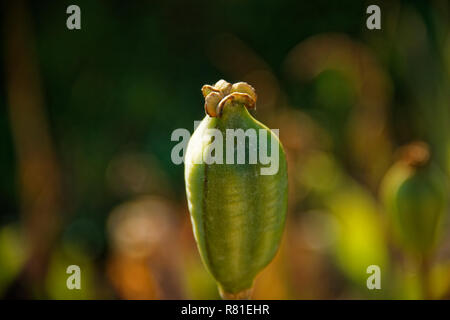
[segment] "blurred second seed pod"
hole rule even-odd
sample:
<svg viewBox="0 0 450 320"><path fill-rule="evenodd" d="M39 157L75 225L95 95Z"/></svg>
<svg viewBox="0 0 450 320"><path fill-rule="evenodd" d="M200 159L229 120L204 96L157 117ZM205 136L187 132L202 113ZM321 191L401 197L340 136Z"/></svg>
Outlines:
<svg viewBox="0 0 450 320"><path fill-rule="evenodd" d="M430 160L430 154L427 144L420 142L416 142L401 148L399 159L386 174L382 182L380 191L395 239L404 249L413 253L428 254L435 246L448 205L448 187L445 174Z"/></svg>

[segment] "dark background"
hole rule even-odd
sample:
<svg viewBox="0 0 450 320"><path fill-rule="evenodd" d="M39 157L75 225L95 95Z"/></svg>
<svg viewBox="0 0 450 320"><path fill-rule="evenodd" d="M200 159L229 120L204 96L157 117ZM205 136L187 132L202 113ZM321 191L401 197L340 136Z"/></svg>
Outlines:
<svg viewBox="0 0 450 320"><path fill-rule="evenodd" d="M434 160L446 174L450 174L450 66L449 3L445 1L230 1L3 1L1 13L0 86L0 298L38 298L137 299L219 298L213 281L202 266L193 240L184 191L183 166L173 164L169 155L176 142L170 141L171 132L179 127L193 131L193 121L205 117L200 87L223 78L231 82L245 81L255 86L258 96L256 117L272 128L279 128L281 139L288 154L290 186L288 222L282 248L273 263L256 279L255 298L269 299L364 298L421 298L417 271L406 254L391 241L378 196L379 182L395 160L397 147L419 139L429 143ZM450 298L450 242L447 224L433 265L433 297ZM369 291L366 287L366 266L375 264L382 268L382 290ZM82 267L82 290L67 290L65 269L73 263ZM377 3L381 9L382 30L366 29L366 6ZM66 29L66 7L76 3L81 9L81 30Z"/></svg>

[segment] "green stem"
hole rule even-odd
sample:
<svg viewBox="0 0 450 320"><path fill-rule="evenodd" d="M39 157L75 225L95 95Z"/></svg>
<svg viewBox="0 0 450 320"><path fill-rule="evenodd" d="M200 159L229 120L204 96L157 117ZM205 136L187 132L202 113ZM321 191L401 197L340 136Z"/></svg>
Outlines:
<svg viewBox="0 0 450 320"><path fill-rule="evenodd" d="M428 254L422 254L422 255L419 259L419 268L421 280L422 291L423 299L427 300L432 299L432 293L430 280L431 262L431 256Z"/></svg>
<svg viewBox="0 0 450 320"><path fill-rule="evenodd" d="M221 288L219 286L219 293L223 300L250 300L253 292L253 288L243 290L243 291L236 293L230 293L226 292Z"/></svg>

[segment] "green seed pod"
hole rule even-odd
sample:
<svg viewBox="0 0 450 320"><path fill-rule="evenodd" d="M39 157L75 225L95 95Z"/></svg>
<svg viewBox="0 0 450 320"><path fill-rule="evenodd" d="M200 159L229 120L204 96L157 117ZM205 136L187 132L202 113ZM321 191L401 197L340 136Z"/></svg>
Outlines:
<svg viewBox="0 0 450 320"><path fill-rule="evenodd" d="M272 260L278 249L284 227L287 209L287 165L284 151L278 138L271 130L251 116L247 109L255 108L256 96L254 89L248 84L242 82L232 85L221 79L215 86L203 86L202 91L205 98L205 110L207 114L195 131L188 144L185 160L185 177L187 197L194 234L203 263L217 281L222 297L240 299L249 297L255 276ZM278 171L264 173L268 166L261 163L261 152L267 156L278 154ZM239 142L234 135L239 129L249 135ZM229 155L228 141L233 142L233 155ZM245 150L245 158L240 157L239 150ZM208 161L208 155L215 158L216 162ZM257 162L252 155L258 154L260 158ZM256 132L252 143L251 132ZM223 143L218 141L222 135Z"/></svg>
<svg viewBox="0 0 450 320"><path fill-rule="evenodd" d="M423 143L413 143L403 148L400 159L386 174L381 185L381 194L395 238L405 249L413 253L424 255L429 254L435 246L439 233L443 216L447 209L447 184L445 175L429 160L429 152L427 146Z"/></svg>

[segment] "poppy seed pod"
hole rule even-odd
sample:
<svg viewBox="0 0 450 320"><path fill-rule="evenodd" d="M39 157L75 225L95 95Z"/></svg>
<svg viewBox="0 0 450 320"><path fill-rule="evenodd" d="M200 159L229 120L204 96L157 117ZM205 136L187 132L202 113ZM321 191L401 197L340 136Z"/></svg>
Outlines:
<svg viewBox="0 0 450 320"><path fill-rule="evenodd" d="M205 99L205 117L192 135L187 148L185 160L185 177L187 198L194 234L203 263L218 283L219 289L223 298L240 299L249 298L255 276L272 260L278 249L284 227L287 209L287 166L284 150L276 134L252 117L247 109L255 109L256 93L250 85L240 82L232 85L222 79L213 86L206 85L201 89ZM277 155L277 169L267 174L267 162L257 161L255 156ZM239 132L244 133L243 140L237 137ZM220 138L227 142L220 142ZM208 161L212 158L217 161Z"/></svg>
<svg viewBox="0 0 450 320"><path fill-rule="evenodd" d="M396 240L407 250L416 254L427 255L434 247L438 237L444 214L446 213L448 188L445 174L431 161L427 145L423 143L412 143L401 150L400 158L385 175L381 185L381 195Z"/></svg>

